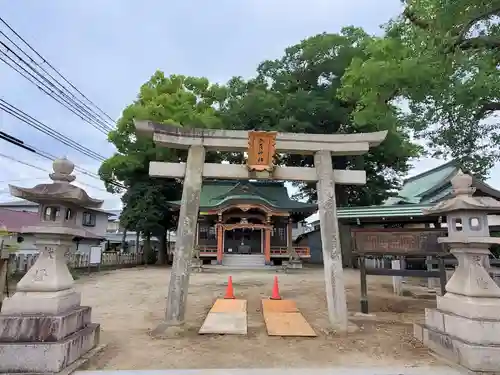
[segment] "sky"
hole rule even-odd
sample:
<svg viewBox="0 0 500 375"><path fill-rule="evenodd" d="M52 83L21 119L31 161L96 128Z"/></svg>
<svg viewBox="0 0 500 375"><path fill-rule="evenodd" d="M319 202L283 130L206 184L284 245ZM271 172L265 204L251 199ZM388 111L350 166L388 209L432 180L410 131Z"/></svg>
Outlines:
<svg viewBox="0 0 500 375"><path fill-rule="evenodd" d="M281 57L285 48L307 37L324 32L338 32L343 26L356 25L371 33L380 33L379 26L400 12L400 0L238 0L186 0L182 1L152 0L20 0L16 1L0 0L1 17L39 53L91 100L114 119L118 119L123 109L135 99L140 87L158 68L167 74L178 74L207 77L210 81L223 83L233 76L251 77L260 61ZM114 149L103 134L43 93L38 88L0 61L0 98L12 104L38 120L88 148L106 157L111 156ZM52 162L37 155L0 140L0 203L13 200L8 193L8 184L30 187L47 181ZM0 110L0 130L18 138L28 144L57 156L65 156L81 168L96 173L100 163L64 145ZM77 172L77 183L93 197L105 200L103 208L114 209L121 207L120 197L106 192L101 181ZM443 163L436 159L425 159L415 163L411 174L419 173ZM500 188L500 176L489 179L490 184ZM1 156L5 155L31 165L35 165L39 170ZM500 168L496 167L491 176L499 175ZM8 34L4 26L0 24L0 30Z"/></svg>

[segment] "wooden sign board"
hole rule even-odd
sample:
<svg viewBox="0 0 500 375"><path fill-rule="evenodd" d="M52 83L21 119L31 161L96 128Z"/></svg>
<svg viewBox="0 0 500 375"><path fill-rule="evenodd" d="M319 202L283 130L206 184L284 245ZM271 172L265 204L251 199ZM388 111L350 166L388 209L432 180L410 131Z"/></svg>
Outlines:
<svg viewBox="0 0 500 375"><path fill-rule="evenodd" d="M354 242L354 251L359 254L367 253L376 254L410 254L441 253L445 252L444 246L437 241L438 237L443 237L447 235L447 230L418 229L414 230L406 229L380 229L370 229L365 230L361 229L353 230L352 234Z"/></svg>
<svg viewBox="0 0 500 375"><path fill-rule="evenodd" d="M247 164L249 171L271 171L274 167L274 157L276 150L276 140L277 132L255 131L249 131L249 136L248 155Z"/></svg>

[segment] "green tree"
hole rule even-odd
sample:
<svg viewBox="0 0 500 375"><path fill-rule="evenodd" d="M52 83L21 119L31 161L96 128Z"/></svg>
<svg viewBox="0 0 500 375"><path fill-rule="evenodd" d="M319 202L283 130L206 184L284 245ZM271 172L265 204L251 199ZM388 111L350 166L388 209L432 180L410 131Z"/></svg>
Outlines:
<svg viewBox="0 0 500 375"><path fill-rule="evenodd" d="M175 217L171 211L167 209L167 202L180 199L182 188L180 182L174 179L152 179L148 175L150 161L186 161L186 152L155 146L151 138L139 136L135 133L134 119L155 121L159 123L207 128L218 128L222 126L216 108L217 104L225 94L225 89L216 85L211 85L207 79L174 75L167 77L161 72L157 71L148 82L141 86L137 100L125 108L115 130L108 135L109 141L115 145L117 152L103 163L98 171L109 192L119 192L126 191L122 198L123 210L120 220L123 228L142 232L146 238L145 250L150 252L150 236L155 235L164 238L165 232L175 227ZM165 249L160 249L160 263L164 261ZM218 155L207 155L207 159L216 159ZM121 183L125 189L116 186Z"/></svg>
<svg viewBox="0 0 500 375"><path fill-rule="evenodd" d="M454 158L459 160L478 177L486 177L489 169L499 158L500 127L497 120L491 116L500 110L500 84L498 70L500 54L500 26L496 20L500 13L500 0L454 0L406 0L404 12L386 25L386 35L379 38L371 38L365 46L366 58L355 58L344 76L340 97L344 100L353 100L357 102L353 117L356 124L363 125L376 119L383 122L388 110L402 123L414 130L414 135L427 143L429 154L435 157Z"/></svg>
<svg viewBox="0 0 500 375"><path fill-rule="evenodd" d="M344 186L337 189L338 205L364 205L379 204L388 197L389 191L398 187L401 179L408 171L410 158L418 155L419 148L412 144L398 117L391 108L385 108L379 118L361 124L353 123L351 114L357 105L356 100L338 99L338 90L341 85L341 79L354 58L362 60L366 58L364 47L372 38L359 28L344 28L340 34L322 34L314 36L286 49L284 56L277 60L265 61L259 65L256 78L246 81L239 77L233 78L227 85L228 94L223 106L221 116L227 128L272 130L292 132L305 132L315 134L349 133L388 130L388 137L382 145L372 150L361 159L352 157L334 157L333 162L338 169L364 168L367 172L367 185L362 187ZM282 155L279 163L297 166L313 166L312 156L292 155ZM299 184L300 192L299 196L312 200L316 199L315 185Z"/></svg>

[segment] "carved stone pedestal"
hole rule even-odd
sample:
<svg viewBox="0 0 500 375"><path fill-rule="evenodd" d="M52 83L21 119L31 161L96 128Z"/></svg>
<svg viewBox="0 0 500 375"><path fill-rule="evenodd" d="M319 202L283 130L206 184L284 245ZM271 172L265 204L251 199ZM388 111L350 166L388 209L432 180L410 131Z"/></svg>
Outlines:
<svg viewBox="0 0 500 375"><path fill-rule="evenodd" d="M430 349L447 359L463 366L472 371L489 372L495 372L500 370L500 289L488 274L483 265L483 259L488 253L487 249L480 249L481 245L476 244L477 248L466 248L451 250L459 261L459 265L446 286L447 293L443 296L437 296L437 309L425 309L425 325L414 324L414 336L420 340Z"/></svg>
<svg viewBox="0 0 500 375"><path fill-rule="evenodd" d="M0 373L58 373L97 345L99 341L99 324L91 324L91 308L80 306L80 294L73 289L73 279L67 267L65 255L72 243L70 237L58 240L50 239L47 234L38 235L37 243L40 253L38 259L18 284L16 292L12 297L5 300L0 313Z"/></svg>

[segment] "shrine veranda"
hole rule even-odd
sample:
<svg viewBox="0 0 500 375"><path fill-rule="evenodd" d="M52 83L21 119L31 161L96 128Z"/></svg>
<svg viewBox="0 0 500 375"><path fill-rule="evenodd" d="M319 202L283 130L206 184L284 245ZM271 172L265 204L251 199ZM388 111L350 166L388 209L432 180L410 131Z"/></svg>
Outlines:
<svg viewBox="0 0 500 375"><path fill-rule="evenodd" d="M159 333L173 326L183 325L189 285L190 265L196 243L198 218L200 211L200 197L203 179L232 179L241 180L256 179L310 181L317 181L318 197L318 209L320 217L327 304L330 323L336 329L343 331L348 330L347 308L343 276L341 251L338 245L339 234L336 211L335 184L353 184L361 185L366 183L366 175L365 171L333 170L331 155L358 155L366 153L372 147L378 146L386 137L387 132L325 135L266 132L255 132L181 128L147 121L135 121L137 133L151 136L157 145L177 149L189 149L187 163L174 163L152 162L150 168L150 176L184 179L182 198L180 204L179 221L177 237L164 321L154 332ZM205 164L205 153L209 149L220 151L242 151L248 154L247 165ZM277 152L314 155L315 168L291 167L279 167L274 165L274 157ZM265 235L265 244L270 244L270 216L266 212ZM223 245L218 240L217 260L222 261ZM270 246L265 246L265 262L270 263ZM217 228L220 239L223 223L219 222Z"/></svg>

